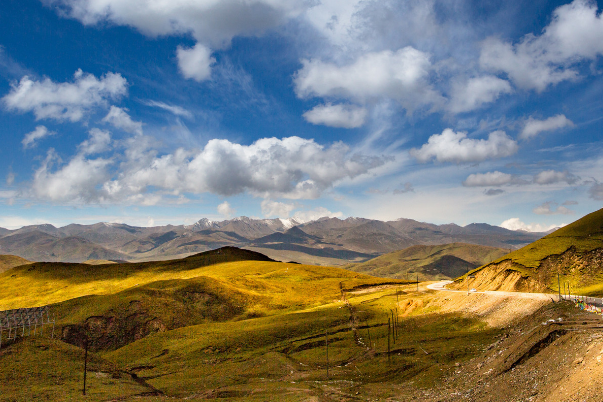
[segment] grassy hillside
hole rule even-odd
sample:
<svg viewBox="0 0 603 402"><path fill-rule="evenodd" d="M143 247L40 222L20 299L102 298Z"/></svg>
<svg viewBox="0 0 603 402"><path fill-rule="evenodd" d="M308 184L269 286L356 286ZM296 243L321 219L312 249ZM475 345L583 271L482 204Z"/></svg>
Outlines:
<svg viewBox="0 0 603 402"><path fill-rule="evenodd" d="M261 254L246 250L227 247L176 260L154 262L96 265L56 263L35 263L13 269L0 275L0 310L21 307L30 307L55 303L88 295L109 295L161 281L182 280L204 277L216 279L231 289L242 289L246 292L260 296L267 295L273 305L309 305L330 300L339 293L339 283L343 281L349 286L382 281L382 280L336 268L278 263Z"/></svg>
<svg viewBox="0 0 603 402"><path fill-rule="evenodd" d="M603 296L603 209L600 209L520 249L501 257L489 264L480 267L471 272L478 276L471 286L486 289L494 290L493 286L499 286L507 279L505 285L508 289L550 291L558 291L557 276L559 273L562 291L564 284L569 285L573 291L594 296Z"/></svg>
<svg viewBox="0 0 603 402"><path fill-rule="evenodd" d="M82 349L86 337L91 345L87 401L125 400L165 401L185 398L189 400L219 399L237 401L273 400L286 401L328 400L352 400L362 395L365 400L386 400L395 396L403 383L407 387L430 387L437 383L445 371L457 369L455 364L469 360L491 343L500 332L476 317L452 313L436 314L442 301L431 303L439 295L390 279L386 280L337 268L275 262L258 253L226 247L179 260L146 263L112 264L101 265L38 263L14 268L0 276L0 309L51 304L57 318L56 335L72 345L46 339L49 331L45 329L45 337L31 337L3 343L0 353L0 383L9 385L0 391L0 401L30 401L42 396L49 400L78 400L81 390ZM399 320L396 337L388 336L388 321L395 312ZM326 330L329 334L329 379L326 378ZM392 351L388 359L388 343Z"/></svg>
<svg viewBox="0 0 603 402"><path fill-rule="evenodd" d="M538 267L543 259L551 255L561 254L573 246L579 252L591 251L597 248L603 247L603 209L600 209L542 238L493 262L495 263L507 259L511 259L514 263L522 265L529 268L534 268Z"/></svg>
<svg viewBox="0 0 603 402"><path fill-rule="evenodd" d="M346 265L345 268L356 272L360 272L374 276L414 280L419 276L419 280L438 280L455 278L479 266L490 262L508 253L508 250L492 247L461 243L446 244L431 246L419 245L383 255L363 263Z"/></svg>
<svg viewBox="0 0 603 402"><path fill-rule="evenodd" d="M0 255L0 273L4 272L10 269L22 265L29 264L32 262L25 259L17 256L11 255Z"/></svg>

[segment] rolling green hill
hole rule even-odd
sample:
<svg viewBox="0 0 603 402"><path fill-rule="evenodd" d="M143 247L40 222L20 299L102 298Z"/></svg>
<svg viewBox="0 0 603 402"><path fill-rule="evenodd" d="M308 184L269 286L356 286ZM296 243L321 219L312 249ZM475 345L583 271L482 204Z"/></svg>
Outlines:
<svg viewBox="0 0 603 402"><path fill-rule="evenodd" d="M402 250L386 254L362 263L348 265L343 268L375 276L412 280L416 280L418 274L419 281L453 279L479 266L492 261L508 253L508 250L492 247L461 243L428 246L424 245L413 246Z"/></svg>
<svg viewBox="0 0 603 402"><path fill-rule="evenodd" d="M49 328L43 334L7 341L5 330L0 357L0 383L7 384L0 392L0 401L59 400L81 400L83 346L86 338L90 347L87 401L146 400L150 401L219 399L237 401L273 400L286 401L332 400L330 388L351 395L369 395L374 400L386 400L402 383L433 386L445 370L454 369L457 362L468 360L492 342L498 331L476 318L453 314L432 314L438 307L429 305L433 294L399 280L377 278L337 268L275 262L260 253L228 247L176 260L156 262L96 265L57 263L37 263L16 267L0 275L0 310L50 304L57 320L54 340L49 339ZM388 331L388 320L397 309L404 322L398 325L395 339ZM329 344L329 381L325 382L326 330Z"/></svg>
<svg viewBox="0 0 603 402"><path fill-rule="evenodd" d="M575 292L597 296L603 295L603 209L600 209L520 249L514 251L486 265L480 267L472 272L477 278L471 280L471 286L486 289L557 291L557 273L560 277L561 289L567 284ZM459 281L465 281L463 276Z"/></svg>
<svg viewBox="0 0 603 402"><path fill-rule="evenodd" d="M38 263L17 267L0 275L0 310L54 304L58 322L62 327L62 338L72 344L83 345L86 333L97 332L91 345L95 349L115 349L153 333L211 321L222 321L269 315L282 310L300 309L323 304L338 298L341 293L340 282L348 287L386 282L381 279L336 268L311 266L276 262L257 252L226 247L177 260L140 263L107 264L99 265L55 263Z"/></svg>

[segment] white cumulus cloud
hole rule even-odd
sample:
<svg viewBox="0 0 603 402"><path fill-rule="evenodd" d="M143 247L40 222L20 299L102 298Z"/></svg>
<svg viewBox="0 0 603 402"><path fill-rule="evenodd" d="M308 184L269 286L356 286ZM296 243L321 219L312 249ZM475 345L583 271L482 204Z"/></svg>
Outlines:
<svg viewBox="0 0 603 402"><path fill-rule="evenodd" d="M603 53L603 22L596 2L587 0L575 0L571 3L558 7L553 13L552 20L539 37L532 34L525 35L517 44L505 42L497 38L490 38L483 42L480 63L483 67L492 71L500 71L506 73L513 82L519 87L541 91L561 81L574 79L578 77L578 71L571 67L584 60L592 60Z"/></svg>
<svg viewBox="0 0 603 402"><path fill-rule="evenodd" d="M559 215L557 214L569 215L575 212L564 206L558 206L558 203L548 201L534 208L533 211L535 214L544 215Z"/></svg>
<svg viewBox="0 0 603 402"><path fill-rule="evenodd" d="M241 145L225 140L210 140L204 148L197 150L180 149L160 156L148 137L136 136L121 144L125 147L123 154L117 152L109 159L92 159L88 155L105 151L111 145L109 133L93 128L89 139L80 144L78 154L65 165L53 169L53 162L59 159L54 154L46 160L36 175L34 194L42 198L63 202L67 200L106 203L124 202L153 204L161 200L161 194L180 195L188 193L210 193L226 196L247 192L265 198L313 199L319 197L323 191L337 184L340 180L353 178L366 174L390 161L387 157L368 156L353 153L348 146L339 142L326 147L311 140L294 137L280 139L272 138L263 138L250 145ZM60 186L61 180L70 191L49 191ZM80 180L79 172L89 178ZM78 187L83 193L77 193Z"/></svg>
<svg viewBox="0 0 603 402"><path fill-rule="evenodd" d="M567 171L546 170L539 173L534 176L534 183L542 185L553 184L557 183L564 182L571 185L576 183L579 179L578 177L572 174Z"/></svg>
<svg viewBox="0 0 603 402"><path fill-rule="evenodd" d="M118 25L134 27L144 34L153 37L167 35L181 35L190 33L198 41L216 47L226 46L233 37L255 35L277 26L298 15L312 4L306 0L190 0L133 0L129 1L119 0L50 0L51 4L60 5L63 12L87 25L93 25L108 22Z"/></svg>
<svg viewBox="0 0 603 402"><path fill-rule="evenodd" d="M506 157L515 154L518 148L517 143L502 131L497 131L490 133L488 139L469 139L464 132L455 133L451 128L443 130L442 134L434 134L428 140L428 142L418 149L411 149L410 154L420 162L425 163L435 158L439 162L452 162L456 163L479 162L489 159Z"/></svg>
<svg viewBox="0 0 603 402"><path fill-rule="evenodd" d="M320 124L332 127L343 128L357 128L363 126L368 115L368 112L365 108L351 105L341 104L334 105L329 103L323 105L319 105L304 113L303 116L307 121L313 124Z"/></svg>
<svg viewBox="0 0 603 402"><path fill-rule="evenodd" d="M216 49L228 47L235 36L252 36L261 34L267 30L278 26L297 16L313 3L307 0L176 0L49 0L50 4L59 5L61 15L67 15L78 20L86 25L97 25L107 23L133 27L145 35L153 37L168 35L181 36L190 34L198 43L192 48L177 47L178 64L184 77L201 81L209 78L213 61L210 48Z"/></svg>
<svg viewBox="0 0 603 402"><path fill-rule="evenodd" d="M101 120L112 125L116 128L121 129L127 132L133 133L142 134L142 122L137 122L132 120L128 113L127 114L128 109L111 106L111 107L107 115Z"/></svg>
<svg viewBox="0 0 603 402"><path fill-rule="evenodd" d="M315 97L352 99L362 103L377 99L386 98L397 100L408 110L413 110L421 106L441 103L443 99L440 94L433 89L429 82L429 74L432 67L429 59L429 55L411 47L406 47L394 52L388 50L363 54L350 64L340 66L336 64L315 59L309 60L302 60L303 68L296 73L294 78L295 90L298 97L303 98Z"/></svg>
<svg viewBox="0 0 603 402"><path fill-rule="evenodd" d="M224 201L224 202L218 205L217 208L218 213L224 216L224 217L229 218L234 215L236 214L236 210L233 208L231 206L227 201Z"/></svg>
<svg viewBox="0 0 603 402"><path fill-rule="evenodd" d="M23 77L18 83L12 83L10 92L1 99L8 111L27 112L33 112L37 120L44 119L67 120L74 122L83 119L86 113L92 109L99 106L107 107L108 100L115 100L127 94L127 82L120 74L108 73L99 79L90 74L84 74L81 69L75 73L73 82L56 83L48 78L40 81L33 80L27 76Z"/></svg>
<svg viewBox="0 0 603 402"><path fill-rule="evenodd" d="M109 178L107 167L111 161L102 158L94 159L88 159L82 154L78 154L65 165L61 167L56 171L52 171L52 164L58 160L56 153L51 149L41 167L35 172L31 190L34 196L38 198L56 202L97 202L99 198L98 184Z"/></svg>
<svg viewBox="0 0 603 402"><path fill-rule="evenodd" d="M284 218L288 218L291 212L296 208L295 204L279 202L267 199L266 199L261 202L261 207L262 213L265 217L269 218L273 217Z"/></svg>
<svg viewBox="0 0 603 402"><path fill-rule="evenodd" d="M78 146L79 152L84 155L88 155L101 153L106 151L110 149L111 139L110 133L108 131L104 131L97 128L94 128L89 131L89 138L83 142Z"/></svg>
<svg viewBox="0 0 603 402"><path fill-rule="evenodd" d="M341 212L332 212L327 209L323 207L318 207L312 210L302 211L298 211L293 214L293 219L299 222L303 223L317 220L324 217L337 218L341 218L344 214Z"/></svg>
<svg viewBox="0 0 603 402"><path fill-rule="evenodd" d="M566 127L571 127L574 125L572 121L566 118L566 115L560 114L549 118L545 120L538 120L531 117L526 121L524 126L521 132L519 137L522 139L528 139L534 137L542 132L555 130Z"/></svg>
<svg viewBox="0 0 603 402"><path fill-rule="evenodd" d="M511 230L521 230L529 232L545 232L553 229L558 227L562 227L568 224L564 223L557 225L545 225L534 223L527 224L522 221L518 218L511 218L501 223L501 227Z"/></svg>
<svg viewBox="0 0 603 402"><path fill-rule="evenodd" d="M40 125L35 128L35 130L26 134L22 141L23 149L35 147L37 141L43 138L56 134L56 132L50 131L44 125Z"/></svg>
<svg viewBox="0 0 603 402"><path fill-rule="evenodd" d="M510 184L517 180L515 176L497 171L492 172L471 174L467 178L462 184L467 187L496 187L505 185Z"/></svg>
<svg viewBox="0 0 603 402"><path fill-rule="evenodd" d="M211 66L217 61L211 55L211 50L207 47L199 43L197 43L193 48L185 48L181 46L178 46L176 54L180 71L183 76L188 79L192 79L198 82L209 79L211 76Z"/></svg>

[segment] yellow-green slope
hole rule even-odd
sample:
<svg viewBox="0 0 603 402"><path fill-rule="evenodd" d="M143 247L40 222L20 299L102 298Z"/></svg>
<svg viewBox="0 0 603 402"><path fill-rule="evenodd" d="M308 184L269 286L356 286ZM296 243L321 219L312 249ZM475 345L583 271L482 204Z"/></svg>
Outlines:
<svg viewBox="0 0 603 402"><path fill-rule="evenodd" d="M65 338L65 328L75 331L69 341L80 346L77 330L83 329L93 345L89 373L91 401L124 400L199 400L219 398L236 401L268 400L291 401L320 400L328 396L316 385L325 380L325 331L329 331L330 386L342 387L351 395L366 393L374 400L385 400L407 380L432 386L446 369L454 368L455 362L469 359L493 341L496 332L477 319L450 314L406 317L398 326L400 334L392 342L390 360L386 353L390 339L387 321L405 299L411 304L424 305L422 299L432 297L431 293L415 292L415 285L385 288L373 293L345 291L359 286L403 281L385 280L341 269L266 261L237 249L206 253L181 260L139 264L116 264L93 266L82 264L38 264L16 268L0 276L0 306L18 307L57 303L51 308L57 315L57 335ZM0 383L12 380L8 394L0 394L0 401L34 401L36 392L49 400L78 400L78 367L82 368L82 351L34 336L2 347L0 359ZM166 397L143 397L145 390L130 381L126 372L164 392ZM142 326L120 327L121 322L145 324L163 322L148 333L137 332ZM32 376L37 379L32 391L27 387Z"/></svg>
<svg viewBox="0 0 603 402"><path fill-rule="evenodd" d="M505 275L517 274L513 285L507 281L507 286L513 286L518 290L558 290L557 279L559 273L562 292L565 284L569 284L572 290L583 294L602 295L603 291L603 211L602 208L520 249L514 251L488 264L475 269L472 273L483 276L490 276L490 282L497 278L497 283L502 283L499 279ZM483 281L481 289L488 289L488 281ZM491 276L496 272L496 278Z"/></svg>
<svg viewBox="0 0 603 402"><path fill-rule="evenodd" d="M538 267L543 259L551 255L563 253L573 246L579 252L591 251L595 249L603 247L603 209L600 209L544 237L493 262L495 263L508 259L525 267L534 268Z"/></svg>
<svg viewBox="0 0 603 402"><path fill-rule="evenodd" d="M111 295L127 290L161 281L186 280L203 277L211 278L221 282L224 287L240 291L259 297L268 297L271 305L288 307L296 305L310 305L323 302L337 296L341 281L348 287L368 283L383 282L383 280L337 268L282 263L272 261L258 253L232 248L223 248L220 255L216 250L177 260L153 262L97 265L58 263L36 263L15 268L0 275L0 310L23 307L31 307L61 302L79 297L91 295ZM263 260L250 260L249 255L263 256ZM241 253L241 258L231 253ZM230 250L227 256L225 249Z"/></svg>
<svg viewBox="0 0 603 402"><path fill-rule="evenodd" d="M346 265L346 269L374 276L415 280L418 275L420 281L429 280L439 280L455 278L478 266L488 263L506 254L508 250L492 247L462 243L452 243L440 245L419 245L383 255L362 263Z"/></svg>

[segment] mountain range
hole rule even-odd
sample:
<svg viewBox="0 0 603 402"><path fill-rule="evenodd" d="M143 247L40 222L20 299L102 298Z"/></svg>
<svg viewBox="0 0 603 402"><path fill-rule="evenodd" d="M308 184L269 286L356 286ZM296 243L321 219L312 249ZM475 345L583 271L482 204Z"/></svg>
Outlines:
<svg viewBox="0 0 603 402"><path fill-rule="evenodd" d="M146 261L178 258L225 246L237 246L260 252L274 259L326 265L340 265L353 262L362 262L386 253L417 245L432 245L459 242L503 248L511 251L537 240L546 234L510 230L482 223L475 223L462 227L455 224L438 225L420 222L410 219L401 219L387 222L362 218L323 218L305 223L289 219L256 219L245 217L240 217L229 220L213 221L204 218L191 225L173 225L150 227L137 227L119 223L98 223L90 225L72 224L58 228L49 224L32 225L13 230L0 228L0 254L12 254L32 261L67 262L82 262L88 260Z"/></svg>

